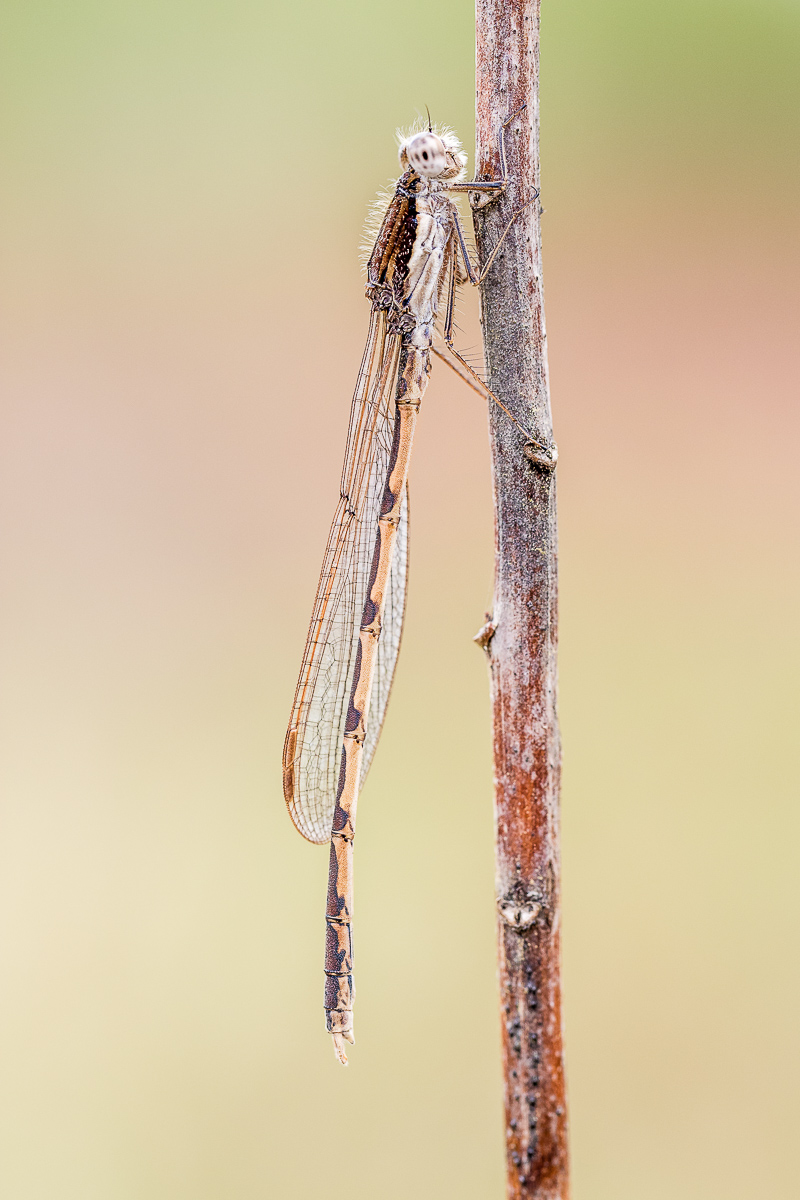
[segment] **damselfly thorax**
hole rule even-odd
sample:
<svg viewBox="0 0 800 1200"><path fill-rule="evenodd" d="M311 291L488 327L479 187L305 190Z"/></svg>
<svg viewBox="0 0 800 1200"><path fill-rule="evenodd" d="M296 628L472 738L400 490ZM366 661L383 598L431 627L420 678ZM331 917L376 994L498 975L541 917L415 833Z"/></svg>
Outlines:
<svg viewBox="0 0 800 1200"><path fill-rule="evenodd" d="M295 826L310 842L331 842L326 926L325 999L326 1025L341 1063L346 1063L344 1041L353 1042L353 1003L355 992L352 973L353 851L358 796L374 752L383 722L397 658L405 608L408 535L408 470L417 417L430 374L432 353L444 359L472 386L494 399L522 430L526 456L544 466L555 465L555 449L534 441L455 348L453 338L456 289L463 281L479 285L516 217L538 196L526 197L481 270L472 264L453 195L463 192L490 199L506 191L507 177L504 138L508 120L500 131L500 179L465 182L466 157L456 136L447 129L417 129L400 140L401 177L386 208L368 260L366 294L371 303L370 328L353 399L339 499L328 540L283 754L283 791ZM440 330L446 353L433 344Z"/></svg>

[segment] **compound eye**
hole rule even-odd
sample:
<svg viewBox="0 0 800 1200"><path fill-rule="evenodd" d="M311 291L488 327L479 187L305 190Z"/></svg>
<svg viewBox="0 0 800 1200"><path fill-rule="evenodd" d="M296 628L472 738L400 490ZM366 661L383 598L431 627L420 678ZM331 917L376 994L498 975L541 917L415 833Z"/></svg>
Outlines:
<svg viewBox="0 0 800 1200"><path fill-rule="evenodd" d="M406 153L410 164L418 174L428 177L435 177L441 174L448 166L445 148L440 138L431 132L424 132L415 136L406 146Z"/></svg>

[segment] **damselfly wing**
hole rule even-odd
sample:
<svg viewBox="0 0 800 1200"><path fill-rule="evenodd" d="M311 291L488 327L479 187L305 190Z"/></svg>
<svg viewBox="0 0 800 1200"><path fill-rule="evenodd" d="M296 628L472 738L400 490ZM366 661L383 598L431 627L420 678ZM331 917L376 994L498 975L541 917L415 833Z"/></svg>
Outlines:
<svg viewBox="0 0 800 1200"><path fill-rule="evenodd" d="M387 311L373 308L368 339L354 394L339 499L329 535L284 750L284 791L289 811L298 830L311 842L322 843L330 840L344 730L381 500L392 446L400 335L387 333ZM407 496L398 530L398 544L390 574L373 686L372 714L362 760L361 782L365 776L380 733L397 658L405 609L407 565Z"/></svg>

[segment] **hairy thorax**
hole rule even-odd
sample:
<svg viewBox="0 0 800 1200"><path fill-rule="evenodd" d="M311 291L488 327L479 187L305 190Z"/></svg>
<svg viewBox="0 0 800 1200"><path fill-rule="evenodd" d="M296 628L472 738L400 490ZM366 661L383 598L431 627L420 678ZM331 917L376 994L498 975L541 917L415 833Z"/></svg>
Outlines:
<svg viewBox="0 0 800 1200"><path fill-rule="evenodd" d="M414 317L414 328L409 335L409 344L420 349L427 349L432 345L434 325L453 244L454 227L452 202L442 191L431 188L423 188L416 195L416 233L404 285L403 309Z"/></svg>

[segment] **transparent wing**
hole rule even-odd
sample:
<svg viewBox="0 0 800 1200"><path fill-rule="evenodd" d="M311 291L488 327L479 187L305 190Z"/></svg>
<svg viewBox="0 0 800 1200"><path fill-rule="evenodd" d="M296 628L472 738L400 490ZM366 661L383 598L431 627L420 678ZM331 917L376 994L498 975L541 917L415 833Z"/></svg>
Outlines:
<svg viewBox="0 0 800 1200"><path fill-rule="evenodd" d="M382 729L392 684L401 640L407 595L409 507L408 490L406 486L402 501L393 559L388 581L380 637L377 644L375 669L370 697L370 703L364 743L359 786L363 786Z"/></svg>
<svg viewBox="0 0 800 1200"><path fill-rule="evenodd" d="M343 732L383 490L391 452L394 426L394 406L400 350L400 335L387 333L384 311L372 311L369 334L353 398L339 500L330 531L284 749L283 764L284 792L289 812L298 830L313 843L329 840L340 764ZM392 571L392 595L396 589Z"/></svg>

